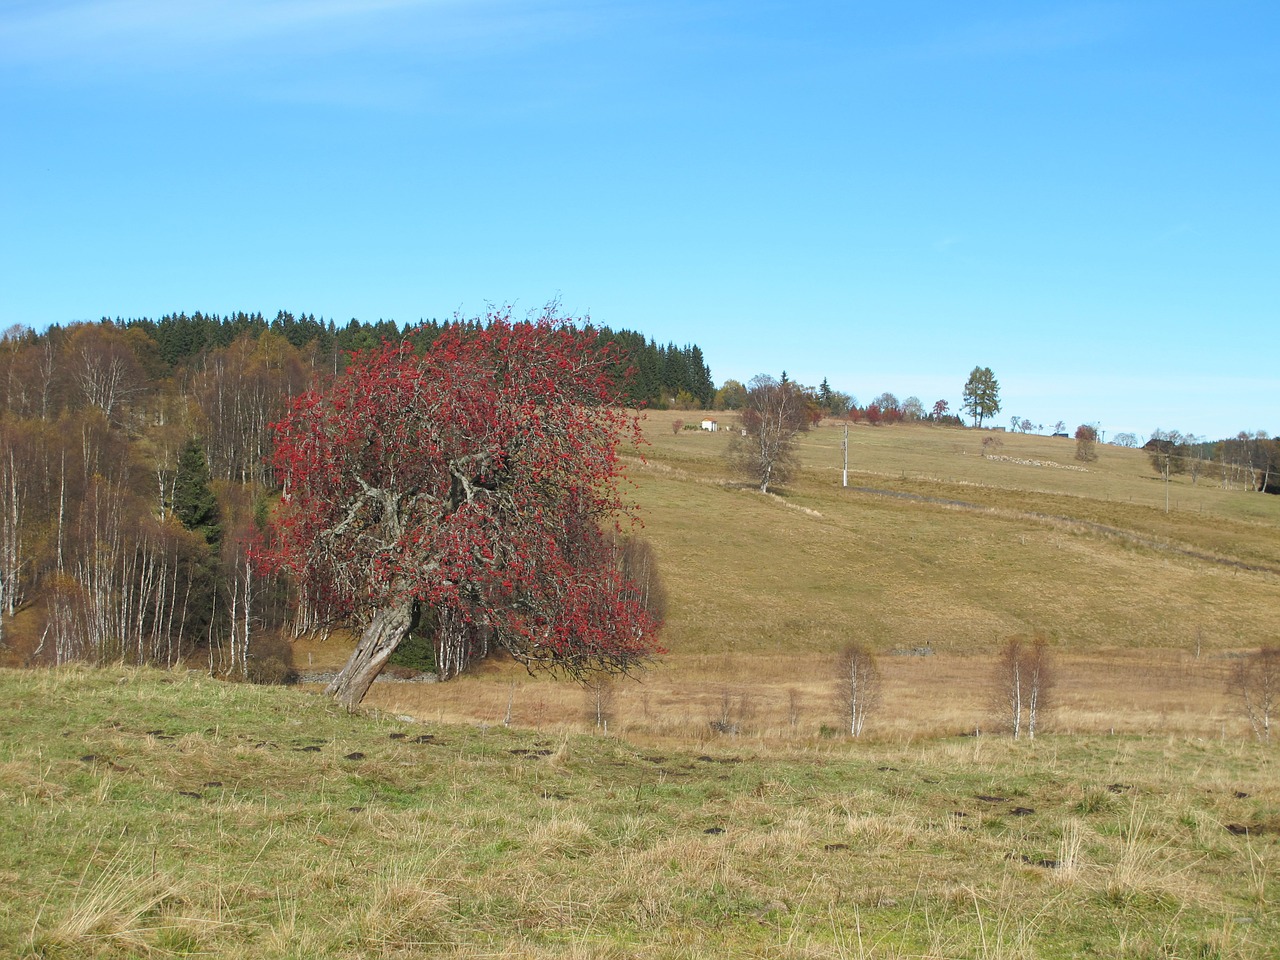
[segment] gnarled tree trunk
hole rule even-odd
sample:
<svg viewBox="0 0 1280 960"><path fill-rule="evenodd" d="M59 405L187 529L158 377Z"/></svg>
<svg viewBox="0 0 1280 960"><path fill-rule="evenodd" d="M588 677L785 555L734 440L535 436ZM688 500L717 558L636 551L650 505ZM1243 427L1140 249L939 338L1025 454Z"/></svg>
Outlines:
<svg viewBox="0 0 1280 960"><path fill-rule="evenodd" d="M363 699L372 683L400 642L408 632L412 623L412 603L405 603L381 608L377 611L364 631L358 645L346 663L325 691L350 711L354 710Z"/></svg>

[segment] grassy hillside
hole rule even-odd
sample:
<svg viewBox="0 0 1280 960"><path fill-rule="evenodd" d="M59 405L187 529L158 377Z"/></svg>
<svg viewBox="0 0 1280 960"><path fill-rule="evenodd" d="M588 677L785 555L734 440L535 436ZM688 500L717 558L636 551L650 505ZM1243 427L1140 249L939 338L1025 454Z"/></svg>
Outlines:
<svg viewBox="0 0 1280 960"><path fill-rule="evenodd" d="M664 642L671 652L637 683L621 686L613 723L629 736L705 736L709 719L729 709L744 716L740 728L765 736L810 737L835 718L829 700L832 655L848 640L863 640L879 652L889 691L871 733L908 738L986 726L987 681L994 652L1009 636L1045 632L1061 665L1058 729L1081 731L1183 732L1203 736L1242 736L1243 720L1224 690L1232 653L1280 638L1280 498L1221 486L1217 477L1174 478L1165 512L1165 487L1142 452L1100 445L1097 463L1077 464L1071 439L1003 434L995 458L981 456L983 431L907 426L850 429L850 487L841 487L841 426L824 425L801 438L802 476L768 498L725 472L723 455L729 432L672 431L671 422L690 413L648 413L646 456L627 465L648 537L656 548L671 600ZM520 669L490 666L445 687L378 686L372 700L387 709L440 719L499 719L510 710L518 722L534 725L582 724L582 694L571 685L532 681ZM299 647L300 665L340 662L344 649L332 645ZM929 658L895 656L892 651L932 651Z"/></svg>
<svg viewBox="0 0 1280 960"><path fill-rule="evenodd" d="M1102 446L1100 461L1075 470L1074 441L1007 434L997 461L980 456L982 432L915 427L857 428L850 431L850 490L840 487L840 428L820 428L803 438L804 475L778 498L766 498L726 482L721 455L728 436L665 430L654 420L649 463L633 470L645 523L675 586L668 645L681 652L715 652L731 642L741 652L823 648L834 636L854 636L884 648L931 645L973 652L1008 634L1044 629L1067 649L1189 647L1196 638L1216 650L1246 646L1275 631L1280 605L1280 498L1177 481L1166 515L1162 487L1141 452Z"/></svg>
<svg viewBox="0 0 1280 960"><path fill-rule="evenodd" d="M227 685L200 677L140 670L0 672L0 957L678 957L1258 958L1272 956L1280 931L1275 905L1280 803L1273 753L1252 745L1176 738L1048 737L1029 743L958 737L911 744L820 741L778 751L725 742L711 748L652 750L615 739L464 725L418 725L387 717L350 717L300 690Z"/></svg>

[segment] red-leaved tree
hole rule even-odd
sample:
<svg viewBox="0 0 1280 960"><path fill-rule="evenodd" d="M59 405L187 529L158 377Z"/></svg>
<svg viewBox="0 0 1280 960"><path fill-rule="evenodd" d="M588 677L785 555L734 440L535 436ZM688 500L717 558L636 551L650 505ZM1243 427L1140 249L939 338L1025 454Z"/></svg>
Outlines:
<svg viewBox="0 0 1280 960"><path fill-rule="evenodd" d="M276 428L274 467L284 495L266 558L291 574L309 600L363 627L359 644L327 691L350 709L357 705L399 642L412 629L434 632L440 674L446 679L491 650L504 649L524 664L575 675L627 671L657 652L658 616L649 608L646 580L628 571L622 524L634 511L618 494L620 444L640 442L639 422L618 407L617 357L592 329L579 330L549 309L537 322L512 322L508 311L489 315L483 324L448 325L420 358L404 343L359 354L327 392L303 394Z"/></svg>

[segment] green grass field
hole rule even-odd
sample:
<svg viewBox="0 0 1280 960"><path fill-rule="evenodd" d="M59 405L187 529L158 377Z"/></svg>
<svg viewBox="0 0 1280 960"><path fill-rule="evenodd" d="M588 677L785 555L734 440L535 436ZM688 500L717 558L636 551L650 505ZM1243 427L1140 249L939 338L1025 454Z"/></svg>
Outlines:
<svg viewBox="0 0 1280 960"><path fill-rule="evenodd" d="M154 671L67 669L0 673L0 881L0 955L18 957L826 957L1269 958L1280 939L1276 873L1280 806L1272 753L1254 744L1175 737L1053 736L1017 743L997 738L943 737L912 743L824 741L771 749L733 743L656 751L620 739L468 725L415 724L384 716L353 717L296 688L258 688Z"/></svg>

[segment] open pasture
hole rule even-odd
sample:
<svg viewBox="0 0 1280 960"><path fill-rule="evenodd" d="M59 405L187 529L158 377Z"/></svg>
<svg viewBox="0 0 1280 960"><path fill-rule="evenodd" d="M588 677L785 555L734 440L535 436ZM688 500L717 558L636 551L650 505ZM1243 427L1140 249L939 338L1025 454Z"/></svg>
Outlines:
<svg viewBox="0 0 1280 960"><path fill-rule="evenodd" d="M1275 640L1280 601L1280 499L1179 479L1164 510L1163 490L1140 453L1103 447L1099 463L1073 470L1070 441L1005 435L996 459L980 456L982 433L913 427L851 429L850 488L840 486L840 428L824 426L801 438L802 475L779 495L763 497L723 471L724 433L671 432L672 413L648 416L650 445L628 472L667 588L667 656L633 680L618 680L601 711L584 689L492 661L449 684L390 682L373 686L366 716L348 716L309 688L260 688L143 669L0 671L0 956L57 958L154 956L623 958L627 957L970 958L1260 958L1274 956L1280 799L1274 747L1255 743L1226 683L1239 651ZM1048 637L1058 672L1050 723L1036 740L1015 742L992 731L992 663L1002 642L1039 632ZM875 649L884 677L882 702L859 741L844 736L832 697L834 655L851 639ZM341 664L350 638L295 643L293 665L306 673Z"/></svg>
<svg viewBox="0 0 1280 960"><path fill-rule="evenodd" d="M301 690L223 684L201 676L144 670L68 668L0 673L0 848L0 957L368 957L695 958L723 956L825 958L1260 958L1274 956L1280 799L1272 751L1238 738L1220 741L1177 735L1051 735L1030 743L985 736L858 742L837 738L760 742L725 737L713 743L655 747L615 737L477 724L415 723L384 714L354 717Z"/></svg>
<svg viewBox="0 0 1280 960"><path fill-rule="evenodd" d="M645 535L655 546L668 599L665 659L616 689L613 723L628 736L702 737L726 708L745 716L738 727L754 736L804 739L836 723L830 695L835 654L854 639L877 651L886 686L883 704L868 726L870 736L903 740L972 731L988 725L991 669L996 650L1011 636L1047 635L1058 665L1056 729L1081 733L1174 733L1229 740L1246 734L1244 718L1226 693L1226 678L1238 652L1276 640L1280 614L1280 498L1218 486L1208 471L1195 483L1175 477L1166 514L1162 488L1143 452L1102 445L1097 463L1076 464L1074 440L1001 433L1000 460L981 456L983 431L910 426L849 428L850 487L841 487L842 425L827 423L800 437L801 475L778 495L763 496L724 470L728 432L671 431L673 420L697 421L689 412L646 413L646 456L628 465ZM434 719L495 722L510 713L526 726L582 727L587 713L579 687L530 678L516 665L490 664L444 687L379 683L371 694L373 704ZM339 664L345 646L332 642L298 645L294 661L303 670ZM732 414L717 414L723 428L732 426Z"/></svg>

